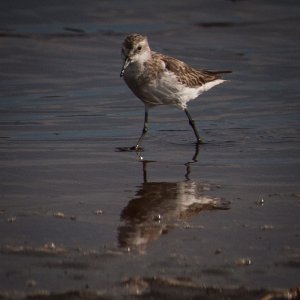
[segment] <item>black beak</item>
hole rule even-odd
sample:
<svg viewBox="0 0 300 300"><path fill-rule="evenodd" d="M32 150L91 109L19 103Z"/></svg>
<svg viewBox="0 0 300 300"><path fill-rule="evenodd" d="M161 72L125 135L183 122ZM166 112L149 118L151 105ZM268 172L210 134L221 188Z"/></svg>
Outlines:
<svg viewBox="0 0 300 300"><path fill-rule="evenodd" d="M126 58L120 74L120 77L123 77L125 70L131 62L131 61L127 56Z"/></svg>

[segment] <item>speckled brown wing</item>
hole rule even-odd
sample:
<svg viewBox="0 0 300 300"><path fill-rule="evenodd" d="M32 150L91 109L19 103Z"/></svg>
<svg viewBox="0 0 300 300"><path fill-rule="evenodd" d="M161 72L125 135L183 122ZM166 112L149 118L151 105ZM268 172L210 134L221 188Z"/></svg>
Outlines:
<svg viewBox="0 0 300 300"><path fill-rule="evenodd" d="M179 60L172 57L157 53L154 53L153 56L154 60L158 59L163 61L165 65L166 69L174 73L179 81L189 87L198 87L204 85L204 84L221 78L220 74L224 73L228 73L231 71L216 71L216 72L205 70L197 70L193 68L185 63Z"/></svg>

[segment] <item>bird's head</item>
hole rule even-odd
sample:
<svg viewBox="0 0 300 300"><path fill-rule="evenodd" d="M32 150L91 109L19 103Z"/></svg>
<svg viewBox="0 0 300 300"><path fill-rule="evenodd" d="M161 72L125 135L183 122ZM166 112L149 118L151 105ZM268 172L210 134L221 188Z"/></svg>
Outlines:
<svg viewBox="0 0 300 300"><path fill-rule="evenodd" d="M124 40L122 47L121 53L123 62L123 66L120 74L121 78L123 76L126 69L130 64L135 63L142 64L151 57L151 51L146 37L139 34L129 34Z"/></svg>

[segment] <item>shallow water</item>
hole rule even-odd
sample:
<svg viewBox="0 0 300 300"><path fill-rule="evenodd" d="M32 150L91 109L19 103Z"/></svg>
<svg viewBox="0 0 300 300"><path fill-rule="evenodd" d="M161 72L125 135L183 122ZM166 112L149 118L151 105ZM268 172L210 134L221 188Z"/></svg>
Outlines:
<svg viewBox="0 0 300 300"><path fill-rule="evenodd" d="M299 20L300 4L296 1L155 1L144 3L137 1L52 1L44 5L33 1L0 4L0 268L0 290L4 297L24 297L29 294L60 293L66 299L72 298L67 291L76 290L78 299L87 297L82 290L91 292L90 299L100 291L108 298L129 297L140 294L144 297L189 297L203 293L203 287L217 287L220 294L240 298L241 294L249 299L259 299L272 290L292 288L299 285L299 264L300 260L299 227L300 198L299 181ZM218 69L232 69L233 73L226 76L229 81L213 89L190 104L190 111L206 143L197 148L185 114L175 108L163 107L150 110L150 131L143 143L142 162L135 152L123 151L134 145L141 132L143 120L143 104L131 94L120 77L120 44L128 32L146 33L153 49L180 58L199 68Z"/></svg>

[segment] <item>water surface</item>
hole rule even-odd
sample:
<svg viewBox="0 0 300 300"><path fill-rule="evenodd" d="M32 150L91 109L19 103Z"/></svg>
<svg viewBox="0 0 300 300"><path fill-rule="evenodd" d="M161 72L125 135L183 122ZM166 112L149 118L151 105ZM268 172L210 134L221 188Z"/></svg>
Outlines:
<svg viewBox="0 0 300 300"><path fill-rule="evenodd" d="M146 299L170 297L183 299L194 295L214 299L221 297L260 299L272 291L293 288L299 285L299 223L300 201L299 178L299 5L297 1L154 1L150 2L130 1L53 1L45 3L33 1L0 4L0 268L0 291L5 299L44 294L64 297L92 298L102 293L108 298L133 297L138 294ZM197 148L185 114L175 108L162 107L150 110L150 130L143 144L143 162L135 152L125 150L134 145L142 130L143 104L130 93L120 76L120 45L125 35L132 32L147 34L152 48L184 60L196 67L212 69L232 69L233 73L227 76L229 81L208 92L190 105L190 111L206 143Z"/></svg>

